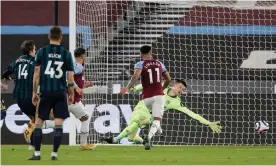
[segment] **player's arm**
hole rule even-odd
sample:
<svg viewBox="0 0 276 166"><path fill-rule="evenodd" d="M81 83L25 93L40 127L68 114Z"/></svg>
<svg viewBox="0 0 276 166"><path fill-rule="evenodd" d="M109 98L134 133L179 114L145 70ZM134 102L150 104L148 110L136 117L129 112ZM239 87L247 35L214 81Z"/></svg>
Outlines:
<svg viewBox="0 0 276 166"><path fill-rule="evenodd" d="M83 66L78 63L75 63L74 66L74 75L78 75L82 73L84 69L83 70ZM90 81L85 81L84 86L84 88L87 88L92 86L94 84ZM80 89L76 83L75 82L74 80L74 86L77 91Z"/></svg>
<svg viewBox="0 0 276 166"><path fill-rule="evenodd" d="M207 120L198 114L197 114L190 110L186 107L181 106L179 102L177 104L177 101L174 105L171 106L171 109L174 109L184 113L185 114L198 121L203 124L207 125L214 131L212 132L219 133L220 133L222 128L222 127L218 125L220 123L218 122L211 122Z"/></svg>
<svg viewBox="0 0 276 166"><path fill-rule="evenodd" d="M9 81L10 80L12 79L9 77L12 73L13 74L16 62L13 62L10 64L9 65L7 68L7 69L4 70L1 76L1 78Z"/></svg>
<svg viewBox="0 0 276 166"><path fill-rule="evenodd" d="M37 94L39 85L40 73L41 60L41 56L43 51L41 48L37 53L37 54L35 58L35 66L33 78L33 86L32 101L33 105L35 105L36 107L38 100L38 96Z"/></svg>
<svg viewBox="0 0 276 166"><path fill-rule="evenodd" d="M141 74L143 67L142 62L138 62L135 66L135 71L131 78L131 79L125 88L122 89L120 93L123 94L125 94L128 90L134 86L136 82L139 78L141 75Z"/></svg>
<svg viewBox="0 0 276 166"><path fill-rule="evenodd" d="M71 53L68 52L66 58L67 58L65 66L67 73L68 85L69 91L69 95L70 93L68 100L69 98L69 104L72 104L74 101L74 88L75 90L74 77L73 75L74 71L73 62Z"/></svg>
<svg viewBox="0 0 276 166"><path fill-rule="evenodd" d="M128 89L129 89L134 86L137 81L141 75L142 70L140 69L136 69L132 77L131 78L131 79L126 87Z"/></svg>
<svg viewBox="0 0 276 166"><path fill-rule="evenodd" d="M164 80L163 86L163 90L165 90L169 85L171 81L171 78L169 73L163 63L161 63L162 65L162 74L164 78L165 82Z"/></svg>
<svg viewBox="0 0 276 166"><path fill-rule="evenodd" d="M34 74L33 79L33 94L37 94L37 91L39 86L40 72L40 64L39 66L35 66Z"/></svg>

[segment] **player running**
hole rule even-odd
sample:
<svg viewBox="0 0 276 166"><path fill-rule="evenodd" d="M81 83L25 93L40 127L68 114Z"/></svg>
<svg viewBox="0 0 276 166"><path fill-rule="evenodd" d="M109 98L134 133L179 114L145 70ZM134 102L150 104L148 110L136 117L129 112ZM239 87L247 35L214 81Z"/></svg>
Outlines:
<svg viewBox="0 0 276 166"><path fill-rule="evenodd" d="M167 88L164 90L165 98L165 111L174 110L180 111L203 124L209 126L213 132L218 133L222 132L221 131L222 127L218 125L220 123L218 122L211 122L207 120L201 116L193 112L186 107L181 106L181 101L180 96L184 91L186 85L185 81L179 80L175 80L175 81L172 87ZM142 100L135 107L131 117L129 125L116 137L112 138L103 138L102 141L105 141L109 143L117 143L122 139L125 137L128 137L128 141L138 143L143 143L143 139L137 133L139 128L142 129L147 125L152 123L151 115L143 100ZM142 89L142 85L140 84L129 90L132 92L139 91L143 90ZM161 127L159 131L161 134L162 132Z"/></svg>
<svg viewBox="0 0 276 166"><path fill-rule="evenodd" d="M73 115L81 121L81 125L80 144L80 149L81 151L86 150L90 150L96 147L96 144L87 144L87 140L89 132L89 129L90 119L84 106L81 100L83 92L83 88L91 87L92 86L92 82L85 82L84 79L84 68L85 56L86 50L82 48L77 48L74 52L75 59L74 66L74 72L75 90L76 90L73 104L70 104L68 109Z"/></svg>
<svg viewBox="0 0 276 166"><path fill-rule="evenodd" d="M55 26L51 28L49 36L50 45L44 47L39 50L36 56L35 63L35 70L33 82L33 92L32 101L34 105L37 105L38 100L37 91L39 85L41 95L40 102L38 106L38 120L36 121L34 133L34 141L35 151L33 155L29 160L40 160L40 151L42 139L42 127L45 120L49 119L49 115L52 108L53 110L55 124L53 146L53 151L51 154L51 160L57 160L57 154L59 147L61 143L63 132L63 123L66 118L69 117L68 106L68 102L73 104L74 98L74 93L73 62L72 57L69 51L61 46L60 45L62 38L62 32L60 27ZM70 94L67 101L67 93L68 87ZM65 78L67 73L67 79ZM66 83L68 78L68 84Z"/></svg>
<svg viewBox="0 0 276 166"><path fill-rule="evenodd" d="M150 141L151 139L159 129L161 127L160 122L162 118L164 110L164 96L163 89L167 88L170 83L171 79L169 74L164 65L160 61L152 59L152 54L150 46L145 45L141 47L141 54L143 60L137 63L135 67L135 71L130 81L126 87L122 89L120 93L123 95L134 85L141 75L141 81L143 89L142 93L142 97L143 101L148 109L152 110L153 122L148 135L145 139L145 150L150 150L151 146L150 145ZM164 77L165 81L162 88L162 76Z"/></svg>
<svg viewBox="0 0 276 166"><path fill-rule="evenodd" d="M36 49L35 44L32 40L27 40L22 43L21 47L22 55L15 61L10 64L6 70L2 73L2 77L6 80L11 80L10 75L13 74L15 75L15 85L13 93L13 97L17 100L18 105L22 112L26 114L31 119L27 129L24 133L24 136L27 142L31 142L32 146L33 145L32 132L34 128L35 117L36 107L32 104L33 78L35 63L35 59L34 57L36 53Z"/></svg>

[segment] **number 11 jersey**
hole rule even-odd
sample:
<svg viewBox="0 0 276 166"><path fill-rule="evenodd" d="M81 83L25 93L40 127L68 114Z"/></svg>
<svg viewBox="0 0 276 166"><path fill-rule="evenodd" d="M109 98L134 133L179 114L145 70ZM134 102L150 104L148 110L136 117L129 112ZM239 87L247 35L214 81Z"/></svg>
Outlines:
<svg viewBox="0 0 276 166"><path fill-rule="evenodd" d="M40 92L63 92L61 91L67 92L67 79L66 75L67 75L66 71L73 71L73 62L71 54L68 50L63 47L59 45L53 45L51 44L41 49L37 52L35 63L36 66L40 66Z"/></svg>
<svg viewBox="0 0 276 166"><path fill-rule="evenodd" d="M138 69L142 70L141 75L141 83L143 87L142 95L142 99L150 98L154 96L163 95L164 95L162 85L162 74L167 71L167 70L163 64L160 61L152 59L148 59L150 60L144 60L139 62L135 65L135 69Z"/></svg>

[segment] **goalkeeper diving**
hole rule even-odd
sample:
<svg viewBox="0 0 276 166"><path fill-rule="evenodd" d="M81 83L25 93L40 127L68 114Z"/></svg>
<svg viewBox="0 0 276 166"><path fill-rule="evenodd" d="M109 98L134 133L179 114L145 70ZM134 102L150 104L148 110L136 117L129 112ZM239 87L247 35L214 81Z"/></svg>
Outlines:
<svg viewBox="0 0 276 166"><path fill-rule="evenodd" d="M101 141L105 141L108 143L119 143L120 140L126 137L128 137L128 141L130 142L139 143L143 143L144 145L144 140L140 137L138 133L137 133L139 128L142 129L147 125L152 123L152 117L148 109L145 105L143 100L141 100L135 107L130 120L129 124L118 136L110 138L102 138ZM186 107L181 106L181 100L180 96L184 91L185 87L187 86L185 81L181 80L175 80L173 86L169 87L164 90L165 98L165 111L174 110L176 110L182 112L187 115L205 125L207 125L211 128L214 133L220 133L222 128L219 124L219 122L211 122L207 120L198 114L197 114L190 110ZM129 92L134 92L141 91L142 89L142 85L140 84L129 90L131 91ZM160 127L157 131L161 134L162 133L162 129Z"/></svg>

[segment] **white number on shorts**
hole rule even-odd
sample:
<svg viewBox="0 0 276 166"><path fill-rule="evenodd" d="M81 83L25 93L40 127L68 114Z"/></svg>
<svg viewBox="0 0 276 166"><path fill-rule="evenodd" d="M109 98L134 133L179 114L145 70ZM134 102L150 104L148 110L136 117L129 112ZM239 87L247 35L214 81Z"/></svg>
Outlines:
<svg viewBox="0 0 276 166"><path fill-rule="evenodd" d="M24 76L24 79L26 79L28 74L27 69L26 71L27 64L24 65L22 69L21 65L23 64L20 64L19 67L18 75L18 79L21 79L21 76Z"/></svg>
<svg viewBox="0 0 276 166"><path fill-rule="evenodd" d="M52 66L51 68L52 62L53 61L48 61L48 63L46 69L44 73L46 75L50 75L50 78L54 78L54 77L58 79L62 77L63 76L63 72L61 68L64 62L56 61L55 60L54 65L58 65L57 66L55 70ZM57 74L55 73L58 72Z"/></svg>
<svg viewBox="0 0 276 166"><path fill-rule="evenodd" d="M153 82L152 69L148 69L149 76L150 82L151 85ZM155 70L157 73L157 82L160 82L160 75L159 68L155 68Z"/></svg>

